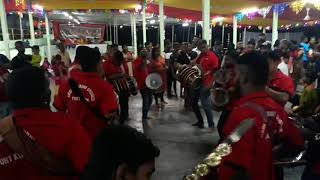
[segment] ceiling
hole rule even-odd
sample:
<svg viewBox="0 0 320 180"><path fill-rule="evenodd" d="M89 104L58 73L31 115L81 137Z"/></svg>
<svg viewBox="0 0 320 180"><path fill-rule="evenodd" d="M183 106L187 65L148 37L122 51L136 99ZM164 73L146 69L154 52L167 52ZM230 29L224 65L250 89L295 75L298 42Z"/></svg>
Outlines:
<svg viewBox="0 0 320 180"><path fill-rule="evenodd" d="M143 1L139 0L36 0L36 2L35 3L40 5L44 7L44 9L49 10L55 10L74 9L124 9L135 9L135 7Z"/></svg>
<svg viewBox="0 0 320 180"><path fill-rule="evenodd" d="M119 14L118 11L113 11L117 13L112 13L107 10L120 9L127 9L132 10L145 0L38 0L38 3L46 9L53 10L65 10L70 12L77 11L72 15L82 23L106 23L113 24L116 20L118 25L130 25L130 14ZM255 8L259 8L269 6L275 3L290 2L295 0L211 0L211 16L221 16L225 17L224 23L232 23L232 15L246 9ZM164 0L164 12L168 17L165 21L168 23L178 23L177 18L183 21L187 19L194 22L202 20L202 0ZM280 15L279 26L290 24L303 23L303 19L306 15L306 11L305 9L298 14L296 14L289 8L287 8L284 14ZM266 18L262 18L262 16L258 15L253 19L249 20L245 18L238 24L249 25L255 25L267 27L272 25L272 12L270 12ZM158 14L159 7L158 6L158 0L154 0L154 4L149 4L146 11L152 14ZM51 20L66 21L66 19L63 15L51 13L49 17ZM318 20L320 16L320 11L311 10L310 15L312 20ZM137 23L141 22L141 16L137 14ZM157 22L158 19L156 15L153 19ZM85 10L82 12L78 10ZM90 9L96 9L91 11Z"/></svg>

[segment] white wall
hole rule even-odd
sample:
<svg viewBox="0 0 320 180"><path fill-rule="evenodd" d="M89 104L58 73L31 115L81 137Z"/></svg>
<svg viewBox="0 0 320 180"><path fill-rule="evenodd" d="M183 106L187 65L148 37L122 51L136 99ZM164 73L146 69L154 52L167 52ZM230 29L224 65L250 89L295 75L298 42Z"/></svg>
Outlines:
<svg viewBox="0 0 320 180"><path fill-rule="evenodd" d="M47 55L47 50L46 39L44 38L40 38L42 39L36 39L35 42L36 45L39 45L40 49L40 54L42 58L42 61ZM106 52L107 48L107 44L111 44L111 42L105 42L105 44L84 44L84 46L87 46L92 48L97 47L98 47L101 53L102 54ZM10 51L10 55L11 59L16 56L18 52L17 51L14 46L15 42L19 40L11 40L9 45ZM66 50L69 52L71 60L73 61L75 56L76 50L76 48L67 48ZM52 56L56 55L58 51L57 47L55 45L51 45L51 52ZM4 42L2 41L0 41L0 54L5 54L4 46ZM32 54L32 52L31 48L26 48L26 54ZM128 45L128 48L131 52L133 49L133 47L129 46ZM118 48L121 50L121 47ZM79 45L75 46L78 47ZM31 41L29 40L28 40L29 42Z"/></svg>

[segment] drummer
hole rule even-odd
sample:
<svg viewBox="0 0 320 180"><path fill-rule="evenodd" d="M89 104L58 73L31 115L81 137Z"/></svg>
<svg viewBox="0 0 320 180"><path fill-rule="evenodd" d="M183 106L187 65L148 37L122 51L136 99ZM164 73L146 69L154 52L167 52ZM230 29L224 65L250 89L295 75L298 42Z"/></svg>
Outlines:
<svg viewBox="0 0 320 180"><path fill-rule="evenodd" d="M214 126L212 111L211 111L209 99L211 86L212 86L214 79L213 73L219 68L219 62L218 58L213 52L209 51L207 43L205 40L201 40L198 44L198 49L200 49L201 53L197 59L193 64L195 64L200 68L202 76L202 84L200 88L196 90L195 90L192 101L192 108L195 114L198 121L197 122L193 124L193 126L197 126L200 128L204 128L204 124L200 109L198 104L199 98L201 101L201 103L204 110L206 114L208 123L210 129L213 130Z"/></svg>
<svg viewBox="0 0 320 180"><path fill-rule="evenodd" d="M151 119L148 115L149 110L153 100L152 94L152 90L147 87L145 82L148 75L147 60L147 53L146 49L141 49L139 52L137 59L133 62L134 77L135 77L137 82L138 88L141 94L142 98L142 119L145 121Z"/></svg>
<svg viewBox="0 0 320 180"><path fill-rule="evenodd" d="M105 77L110 81L128 77L128 68L124 60L124 57L122 52L118 50L114 52L112 57L111 60L108 60L104 62L103 67L105 73ZM124 122L129 120L129 104L128 104L130 93L128 92L118 92L120 108L120 123L124 124Z"/></svg>
<svg viewBox="0 0 320 180"><path fill-rule="evenodd" d="M241 179L262 180L271 180L275 179L273 164L273 159L282 151L272 151L277 142L281 142L287 153L293 153L303 147L304 141L297 128L289 121L283 107L273 100L265 90L268 80L268 63L266 58L254 52L243 54L238 60L236 66L236 78L242 96L237 102L223 128L223 134L225 138L244 120L249 118L254 120L255 124L241 139L240 141L233 145L231 154L225 157L219 168L218 173L219 179L232 179L236 177ZM266 112L269 112L265 118Z"/></svg>
<svg viewBox="0 0 320 180"><path fill-rule="evenodd" d="M99 74L100 69L102 69L101 64L101 54L86 46L80 46L79 49L81 56L79 56L79 60L82 70L73 72L70 78L74 80L78 85L78 87L87 87L85 88L81 88L84 97L88 102L86 103L90 104L90 108L80 101L80 97L73 92L72 87L68 82L63 82L60 87L57 95L54 100L54 107L60 111L66 112L71 117L80 121L80 122L84 127L87 131L92 140L96 136L106 125L102 118L97 117L98 112L103 116L110 119L115 113L114 112L118 111L118 105L116 97L111 85L103 80Z"/></svg>

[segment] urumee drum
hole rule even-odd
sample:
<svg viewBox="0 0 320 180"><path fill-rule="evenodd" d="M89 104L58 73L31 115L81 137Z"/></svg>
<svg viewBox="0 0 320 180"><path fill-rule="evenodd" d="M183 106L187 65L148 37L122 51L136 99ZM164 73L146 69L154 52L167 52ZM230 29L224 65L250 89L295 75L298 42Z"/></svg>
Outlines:
<svg viewBox="0 0 320 180"><path fill-rule="evenodd" d="M190 88L196 89L200 88L201 82L201 73L199 69L197 68L192 67L188 66L184 66L180 64L177 64L178 73L177 78L178 76L178 80L182 85L192 87Z"/></svg>
<svg viewBox="0 0 320 180"><path fill-rule="evenodd" d="M131 77L121 77L123 78L114 79L116 80L111 80L111 82L115 91L119 94L120 93L127 93L133 95L137 95L138 93L137 84L135 78Z"/></svg>

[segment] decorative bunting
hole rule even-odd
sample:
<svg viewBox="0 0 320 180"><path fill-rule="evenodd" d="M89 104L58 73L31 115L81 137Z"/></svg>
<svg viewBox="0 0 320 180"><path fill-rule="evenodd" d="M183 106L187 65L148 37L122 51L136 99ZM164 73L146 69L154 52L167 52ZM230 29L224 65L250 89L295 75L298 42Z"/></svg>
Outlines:
<svg viewBox="0 0 320 180"><path fill-rule="evenodd" d="M270 11L272 7L270 6L266 7L265 7L258 10L258 15L259 13L262 17L263 15L263 18L266 18L267 14L269 14Z"/></svg>
<svg viewBox="0 0 320 180"><path fill-rule="evenodd" d="M273 10L277 12L278 12L279 15L283 14L285 10L289 5L286 3L279 3L281 4L276 4L273 6Z"/></svg>
<svg viewBox="0 0 320 180"><path fill-rule="evenodd" d="M250 20L251 20L256 16L256 12L251 12L253 13L249 13L245 14L246 17Z"/></svg>
<svg viewBox="0 0 320 180"><path fill-rule="evenodd" d="M245 14L239 13L238 13L235 15L238 22L242 21L244 18Z"/></svg>
<svg viewBox="0 0 320 180"><path fill-rule="evenodd" d="M290 8L297 14L303 9L307 2L303 0L300 0L296 1L290 4Z"/></svg>
<svg viewBox="0 0 320 180"><path fill-rule="evenodd" d="M320 11L320 2L318 2L314 4L314 7L318 10Z"/></svg>

